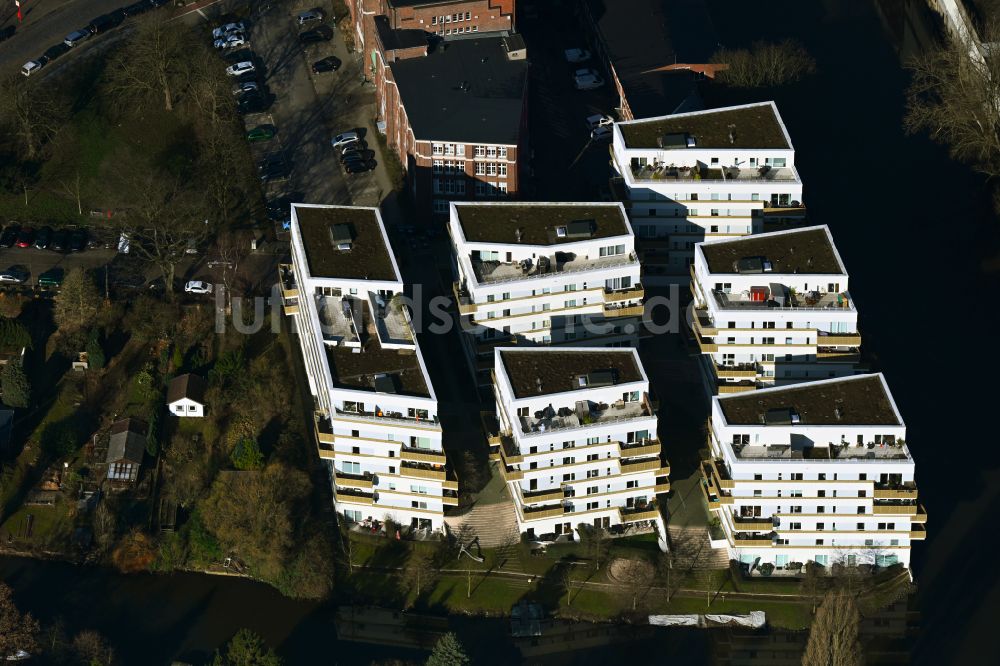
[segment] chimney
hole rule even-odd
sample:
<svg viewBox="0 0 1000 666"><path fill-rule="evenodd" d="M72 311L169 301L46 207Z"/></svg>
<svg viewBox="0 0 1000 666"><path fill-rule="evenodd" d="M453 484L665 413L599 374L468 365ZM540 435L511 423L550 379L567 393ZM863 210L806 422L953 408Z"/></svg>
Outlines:
<svg viewBox="0 0 1000 666"><path fill-rule="evenodd" d="M728 136L730 144L735 144L735 124L731 124L727 127L729 128Z"/></svg>
<svg viewBox="0 0 1000 666"><path fill-rule="evenodd" d="M522 238L522 232L520 228L516 228L515 231L515 242L520 243Z"/></svg>
<svg viewBox="0 0 1000 666"><path fill-rule="evenodd" d="M536 387L538 391L538 392L542 392L543 387L542 380L538 377L536 377Z"/></svg>

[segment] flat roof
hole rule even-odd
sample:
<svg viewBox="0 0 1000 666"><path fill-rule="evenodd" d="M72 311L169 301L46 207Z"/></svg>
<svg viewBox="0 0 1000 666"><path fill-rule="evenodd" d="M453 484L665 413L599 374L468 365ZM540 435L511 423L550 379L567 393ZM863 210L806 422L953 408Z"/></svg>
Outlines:
<svg viewBox="0 0 1000 666"><path fill-rule="evenodd" d="M615 203L603 204L595 203L561 204L544 203L522 204L497 203L493 204L457 204L456 210L466 241L510 244L547 245L575 242L591 239L630 235L630 229L621 206ZM563 238L557 234L556 227L565 227L575 222L590 222L590 236L572 235L568 233ZM516 234L520 229L520 241Z"/></svg>
<svg viewBox="0 0 1000 666"><path fill-rule="evenodd" d="M823 226L789 231L781 231L750 236L735 240L718 242L700 243L699 247L705 258L709 271L714 274L738 274L735 264L741 259L760 258L771 263L773 274L845 274L840 258L832 242L827 228Z"/></svg>
<svg viewBox="0 0 1000 666"><path fill-rule="evenodd" d="M360 350L342 345L334 346L326 345L333 387L361 390L376 392L376 380L380 383L380 392L390 394L432 397L420 364L417 348L401 350L397 349L386 349L381 346L376 335L369 335ZM380 375L388 375L394 391L381 390L385 381ZM366 317L370 315L366 308Z"/></svg>
<svg viewBox="0 0 1000 666"><path fill-rule="evenodd" d="M894 425L903 425L897 417L893 402L883 382L882 376L876 374L806 383L792 386L761 390L717 398L728 425L763 425L770 410L793 410L799 420L798 425Z"/></svg>
<svg viewBox="0 0 1000 666"><path fill-rule="evenodd" d="M697 149L787 149L791 148L778 114L772 102L756 104L624 122L618 125L627 148L658 148L661 137L672 134L678 134L694 137ZM687 150L683 147L676 150Z"/></svg>
<svg viewBox="0 0 1000 666"><path fill-rule="evenodd" d="M501 36L439 42L425 57L403 59L389 64L411 127L417 140L472 142L513 145L519 141L528 65L526 60L508 60Z"/></svg>
<svg viewBox="0 0 1000 666"><path fill-rule="evenodd" d="M428 45L428 33L420 29L393 29L386 15L376 15L373 20L378 37L384 49L388 50L404 49Z"/></svg>
<svg viewBox="0 0 1000 666"><path fill-rule="evenodd" d="M705 0L588 0L586 5L624 91L625 98L634 117L643 117L674 112L689 97L696 94L696 77L690 70L656 71L663 67L679 63L690 64L706 64L720 45Z"/></svg>
<svg viewBox="0 0 1000 666"><path fill-rule="evenodd" d="M508 378L516 398L522 398L587 389L579 385L578 376L611 371L614 384L641 381L644 377L631 349L613 350L609 349L591 350L584 349L562 351L500 349L500 355Z"/></svg>
<svg viewBox="0 0 1000 666"><path fill-rule="evenodd" d="M300 235L305 252L310 275L316 278L333 278L365 280L398 281L399 277L375 208L326 206L314 207L295 204L294 208ZM338 250L331 234L333 225L346 225L352 237L350 250Z"/></svg>

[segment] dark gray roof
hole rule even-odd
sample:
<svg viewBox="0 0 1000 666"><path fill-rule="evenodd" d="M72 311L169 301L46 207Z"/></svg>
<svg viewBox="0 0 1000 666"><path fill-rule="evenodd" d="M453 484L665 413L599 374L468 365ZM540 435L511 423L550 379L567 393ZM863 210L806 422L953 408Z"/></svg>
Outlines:
<svg viewBox="0 0 1000 666"><path fill-rule="evenodd" d="M600 349L593 348L570 350L533 350L501 349L500 355L515 398L522 398L581 390L578 379L581 375L601 377L600 385L605 385L642 381L642 374L631 349Z"/></svg>
<svg viewBox="0 0 1000 666"><path fill-rule="evenodd" d="M902 425L897 416L890 397L880 375L862 375L834 381L809 382L790 387L743 393L719 398L719 403L728 425L780 425L777 421L777 411L797 414L800 425Z"/></svg>
<svg viewBox="0 0 1000 666"><path fill-rule="evenodd" d="M428 33L419 29L393 29L387 16L377 14L374 18L374 24L380 41L385 51L400 49L404 49L421 46L428 46Z"/></svg>
<svg viewBox="0 0 1000 666"><path fill-rule="evenodd" d="M111 463L125 460L136 463L142 463L146 441L147 425L139 419L133 418L127 418L116 422L112 425L106 462Z"/></svg>
<svg viewBox="0 0 1000 666"><path fill-rule="evenodd" d="M174 378L170 382L168 386L166 402L169 404L181 399L187 398L199 403L204 404L205 392L207 385L205 380L200 376L188 373Z"/></svg>
<svg viewBox="0 0 1000 666"><path fill-rule="evenodd" d="M526 60L508 60L501 36L440 42L426 57L412 58L389 63L416 140L423 140L517 144L519 138L528 66Z"/></svg>
<svg viewBox="0 0 1000 666"><path fill-rule="evenodd" d="M707 63L718 46L718 40L705 0L587 0L587 6L600 34L601 39L624 90L626 100L636 118L674 113L689 96L695 93L695 76L689 71L654 72L650 70L677 63L698 64Z"/></svg>
<svg viewBox="0 0 1000 666"><path fill-rule="evenodd" d="M735 274L739 272L737 265L747 259L757 260L749 263L757 264L767 260L771 265L773 274L843 274L843 268L825 227L811 227L799 230L762 234L726 241L699 244L710 272L714 274Z"/></svg>
<svg viewBox="0 0 1000 666"><path fill-rule="evenodd" d="M348 206L314 207L295 204L295 208L300 237L305 251L310 275L316 278L330 278L393 281L399 279L391 255L391 249L384 240L375 209ZM334 246L334 236L340 237L342 225L346 225L351 235L351 249L341 250Z"/></svg>
<svg viewBox="0 0 1000 666"><path fill-rule="evenodd" d="M456 205L459 220L467 242L521 243L536 245L550 245L575 242L583 240L627 235L630 231L620 205L609 203L554 204L540 203L519 204L515 203L466 204ZM571 232L582 222L586 225L589 233L585 235L576 235ZM566 226L569 233L564 237L557 236L556 227Z"/></svg>

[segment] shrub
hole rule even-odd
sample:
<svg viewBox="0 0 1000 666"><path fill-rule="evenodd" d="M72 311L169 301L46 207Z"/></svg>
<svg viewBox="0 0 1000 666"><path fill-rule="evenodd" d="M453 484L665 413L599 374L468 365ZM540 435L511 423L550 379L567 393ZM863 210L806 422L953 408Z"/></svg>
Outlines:
<svg viewBox="0 0 1000 666"><path fill-rule="evenodd" d="M250 470L259 470L263 468L264 462L264 457L256 440L252 438L243 438L238 442L231 455L231 459L234 465L237 469L245 471Z"/></svg>
<svg viewBox="0 0 1000 666"><path fill-rule="evenodd" d="M795 82L814 72L816 68L815 62L802 45L794 40L786 40L779 43L756 42L748 49L721 49L711 57L710 62L727 64L728 68L718 72L716 79L724 84L742 88L770 87Z"/></svg>
<svg viewBox="0 0 1000 666"><path fill-rule="evenodd" d="M760 568L761 574L764 576L771 576L773 572L775 567L772 563L764 563Z"/></svg>
<svg viewBox="0 0 1000 666"><path fill-rule="evenodd" d="M26 408L30 402L30 383L20 363L15 361L10 361L0 369L0 389L4 403L8 406L18 408Z"/></svg>
<svg viewBox="0 0 1000 666"><path fill-rule="evenodd" d="M7 319L0 319L0 349L19 350L24 347L31 348L32 344L31 337L28 331L23 324L18 321Z"/></svg>
<svg viewBox="0 0 1000 666"><path fill-rule="evenodd" d="M97 370L101 370L105 365L106 359L104 351L100 343L98 330L92 330L88 340L86 349L88 360L88 365L90 369Z"/></svg>

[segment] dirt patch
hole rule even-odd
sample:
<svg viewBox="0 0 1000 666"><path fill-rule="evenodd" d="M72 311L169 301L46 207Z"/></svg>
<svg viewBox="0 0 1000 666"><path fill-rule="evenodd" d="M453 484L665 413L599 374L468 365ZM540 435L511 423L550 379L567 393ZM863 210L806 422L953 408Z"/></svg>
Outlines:
<svg viewBox="0 0 1000 666"><path fill-rule="evenodd" d="M651 580L654 574L653 566L649 563L642 560L621 558L616 558L609 563L607 571L608 578L614 582L623 583L627 583L634 580Z"/></svg>

